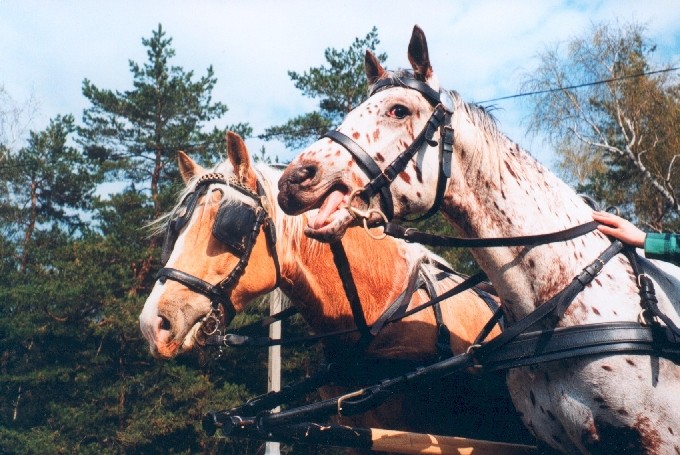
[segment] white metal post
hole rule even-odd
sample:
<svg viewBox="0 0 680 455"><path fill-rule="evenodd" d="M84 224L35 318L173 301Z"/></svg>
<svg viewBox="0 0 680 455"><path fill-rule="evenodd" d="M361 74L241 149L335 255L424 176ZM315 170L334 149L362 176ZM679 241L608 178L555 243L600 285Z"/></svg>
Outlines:
<svg viewBox="0 0 680 455"><path fill-rule="evenodd" d="M279 391L281 387L281 345L269 346L268 365L268 391ZM274 290L270 295L270 314L276 314L282 310L282 295L280 290ZM265 455L280 455L280 442L267 442L265 446ZM278 321L270 325L269 332L270 339L280 339L281 335L281 322ZM278 407L273 411L278 412Z"/></svg>

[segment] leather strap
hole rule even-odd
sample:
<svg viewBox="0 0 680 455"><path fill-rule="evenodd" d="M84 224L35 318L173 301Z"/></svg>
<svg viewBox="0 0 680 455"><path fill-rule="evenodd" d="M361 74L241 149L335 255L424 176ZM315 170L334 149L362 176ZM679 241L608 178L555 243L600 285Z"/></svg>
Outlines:
<svg viewBox="0 0 680 455"><path fill-rule="evenodd" d="M386 88L395 87L406 87L418 91L434 105L438 104L440 101L440 93L435 90L425 83L416 79L408 77L409 78L387 78L378 80L373 86L371 91L370 96Z"/></svg>
<svg viewBox="0 0 680 455"><path fill-rule="evenodd" d="M340 144L351 153L363 171L371 180L378 178L383 173L370 155L360 146L349 137L337 130L333 130L326 133L322 138L326 137ZM388 185L384 185L379 189L381 199L383 203L383 208L388 219L391 219L393 215L393 205L391 193Z"/></svg>
<svg viewBox="0 0 680 455"><path fill-rule="evenodd" d="M632 267L636 278L643 311L647 311L660 320L666 325L667 337L674 342L680 342L680 328L665 314L661 310L658 306L658 300L656 296L653 282L649 276L645 274L637 253L633 247L625 247L624 252ZM648 318L647 324L656 325L661 325L652 318Z"/></svg>
<svg viewBox="0 0 680 455"><path fill-rule="evenodd" d="M523 318L508 326L501 334L479 347L477 351L481 353L492 352L503 346L552 313L559 319L579 292L596 277L606 263L623 249L623 244L617 240L610 245L599 257L588 266L584 268L580 274L576 276L568 286Z"/></svg>
<svg viewBox="0 0 680 455"><path fill-rule="evenodd" d="M571 228L551 233L513 237L501 238L462 238L458 237L442 236L426 233L413 228L407 228L398 224L389 222L385 225L384 233L390 236L412 242L432 246L460 247L469 248L503 247L514 246L528 246L563 241L572 239L590 232L596 229L599 223L592 221Z"/></svg>
<svg viewBox="0 0 680 455"><path fill-rule="evenodd" d="M236 311L230 299L217 287L199 278L177 269L165 267L161 269L157 275L157 280L163 283L168 279L178 282L190 289L209 298L214 307L218 304L222 304L230 321L235 315Z"/></svg>
<svg viewBox="0 0 680 455"><path fill-rule="evenodd" d="M361 339L359 343L359 348L364 349L373 337L367 324L356 286L351 272L348 259L341 241L329 243L335 264L341 279L344 290L351 308L355 324L361 334Z"/></svg>
<svg viewBox="0 0 680 455"><path fill-rule="evenodd" d="M480 363L485 370L494 371L588 355L605 354L621 354L626 353L654 355L677 359L680 355L680 345L662 342L666 339L660 327L645 327L636 322L611 322L605 323L556 328L549 331L531 332L522 334L499 349L475 356L476 361Z"/></svg>

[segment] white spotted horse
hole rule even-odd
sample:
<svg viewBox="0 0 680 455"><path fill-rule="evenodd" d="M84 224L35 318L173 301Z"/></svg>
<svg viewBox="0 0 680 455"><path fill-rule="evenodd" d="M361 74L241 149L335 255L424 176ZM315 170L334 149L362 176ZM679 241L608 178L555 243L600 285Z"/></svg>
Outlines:
<svg viewBox="0 0 680 455"><path fill-rule="evenodd" d="M680 269L669 264L646 260L596 230L591 216L592 210L572 189L501 132L490 114L481 107L464 101L457 92L442 89L432 68L424 32L415 26L407 51L411 69L386 71L370 52L366 52L366 73L373 88L367 100L347 114L341 125L300 153L289 165L279 181L279 202L285 212L293 215L319 208L317 216L310 219L305 233L325 241L338 240L349 226L362 222L375 226L384 223L387 232L417 241L427 238L385 220L440 210L463 234L464 239L497 239L497 244L458 243L473 246L473 256L499 292L505 317L515 334L532 329L557 339L559 333L582 333L581 338L600 340L578 345L591 353L509 368L506 380L514 403L526 425L541 442L564 453L627 453L680 454L680 369L677 356ZM536 236L554 232L571 234L560 241L529 245L503 243L504 239ZM606 349L592 346L609 338L616 341Z"/></svg>
<svg viewBox="0 0 680 455"><path fill-rule="evenodd" d="M376 244L362 228L349 229L342 244L358 299L356 309L349 301L330 246L304 236L305 217L285 216L276 203L276 182L282 172L264 164L253 166L245 145L238 135L227 133L228 160L207 171L181 151L178 164L186 186L176 207L161 221L167 237L163 257L164 267L141 313L140 326L154 356L167 359L206 344L218 327L222 334L233 316L256 299L278 286L287 295L317 336L334 335L323 339L331 362L348 366L337 375L350 378L368 376L403 365L406 370L435 361L442 355L466 351L492 315L495 297L478 286L455 295L430 308L416 311L421 304L464 281L441 258L419 245L389 238ZM454 400L441 400L441 387L417 391L387 403L350 421L357 425L473 437L506 442L534 442L516 415L502 376L466 374L450 379L458 381ZM337 396L338 388L326 388L323 397ZM489 419L490 415L503 415L502 422ZM492 337L500 331L496 325Z"/></svg>

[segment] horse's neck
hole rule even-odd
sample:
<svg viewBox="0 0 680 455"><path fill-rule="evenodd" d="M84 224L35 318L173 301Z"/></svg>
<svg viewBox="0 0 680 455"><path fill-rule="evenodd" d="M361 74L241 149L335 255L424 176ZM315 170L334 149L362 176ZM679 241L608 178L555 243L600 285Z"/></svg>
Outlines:
<svg viewBox="0 0 680 455"><path fill-rule="evenodd" d="M457 155L466 161L459 163L466 179L451 178L443 209L468 237L512 237L553 232L591 221L591 211L575 192L508 139L501 135L493 140L477 140L462 144L463 151ZM475 249L473 255L497 288L509 311L511 320L523 316L567 286L577 273L596 258L610 243L602 235L590 234L573 240L534 247L518 247ZM623 274L620 263L615 273Z"/></svg>
<svg viewBox="0 0 680 455"><path fill-rule="evenodd" d="M352 311L329 245L311 239L299 232L287 232L278 236L285 251L280 251L282 280L282 289L296 304L306 322L318 332L326 332L355 326ZM405 244L393 240L379 241L372 239L358 227L348 231L342 242L350 266L351 274L358 292L360 301L365 318L369 324L380 316L389 304L394 301L404 288L413 263L406 255ZM302 229L303 223L295 222L287 225L295 229ZM295 241L286 241L294 237Z"/></svg>

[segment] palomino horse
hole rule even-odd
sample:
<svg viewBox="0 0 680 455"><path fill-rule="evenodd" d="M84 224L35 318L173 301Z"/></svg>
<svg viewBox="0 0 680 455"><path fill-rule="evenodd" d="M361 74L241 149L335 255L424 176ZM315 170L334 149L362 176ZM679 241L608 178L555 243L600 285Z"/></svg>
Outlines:
<svg viewBox="0 0 680 455"><path fill-rule="evenodd" d="M303 235L304 217L291 217L283 214L276 203L276 185L280 172L267 166L252 167L245 145L238 135L227 133L229 159L208 172L180 151L179 166L187 186L169 221L170 241L164 255L169 257L140 315L140 326L154 356L169 359L200 344L204 324L215 321L211 300L221 302L218 319L228 319L254 299L279 286L298 308L303 317L317 334L329 333L354 327L355 321L329 246ZM407 399L390 401L352 423L366 426L385 426L393 429L446 433L511 442L532 442L516 415L508 395L501 376L478 377L472 374L459 377L455 393L446 388L446 401L437 394L438 387L410 395ZM391 239L376 243L361 228L350 229L342 241L367 325L373 325L406 288L414 272L429 275L439 294L461 282L462 278L450 271L442 259L419 245ZM397 359L425 364L438 358L439 328L433 308L427 308L383 328L362 351L355 349L357 337L345 337L326 342L326 347L336 354L332 360L342 361L338 353L368 359L367 368L377 368L369 359ZM440 319L450 331L450 348L453 353L463 352L473 341L493 312L487 294L480 290L468 290L439 303ZM405 301L410 309L429 300L426 292L422 288ZM277 241L255 222L259 215L264 227L273 219ZM250 252L244 238L256 234ZM326 396L335 396L338 390L327 390ZM437 414L437 401L444 410ZM503 421L488 420L495 415Z"/></svg>
<svg viewBox="0 0 680 455"><path fill-rule="evenodd" d="M366 56L366 74L374 86L369 98L348 114L338 129L311 145L290 163L279 182L279 201L283 210L294 215L320 207L305 232L326 241L340 238L357 213L375 222L377 214L399 217L439 208L466 237L479 238L526 236L558 231L591 221L591 210L575 192L499 131L492 117L480 107L464 102L457 93L443 90L431 66L424 34L416 25L407 51L412 70L386 71L369 51ZM542 441L564 453L680 453L680 367L667 358L640 354L601 354L554 361L510 370L506 376L513 401L528 428ZM598 262L597 257L613 243L597 230L572 240L528 247L477 248L472 254L498 291L507 320L512 326L568 285L587 265ZM637 320L641 313L641 301L631 265L622 254L605 263L601 272L575 299L561 317L549 317L535 326L540 329ZM665 276L652 261L641 260L655 286L659 305L668 327L678 324L680 269L664 264Z"/></svg>

